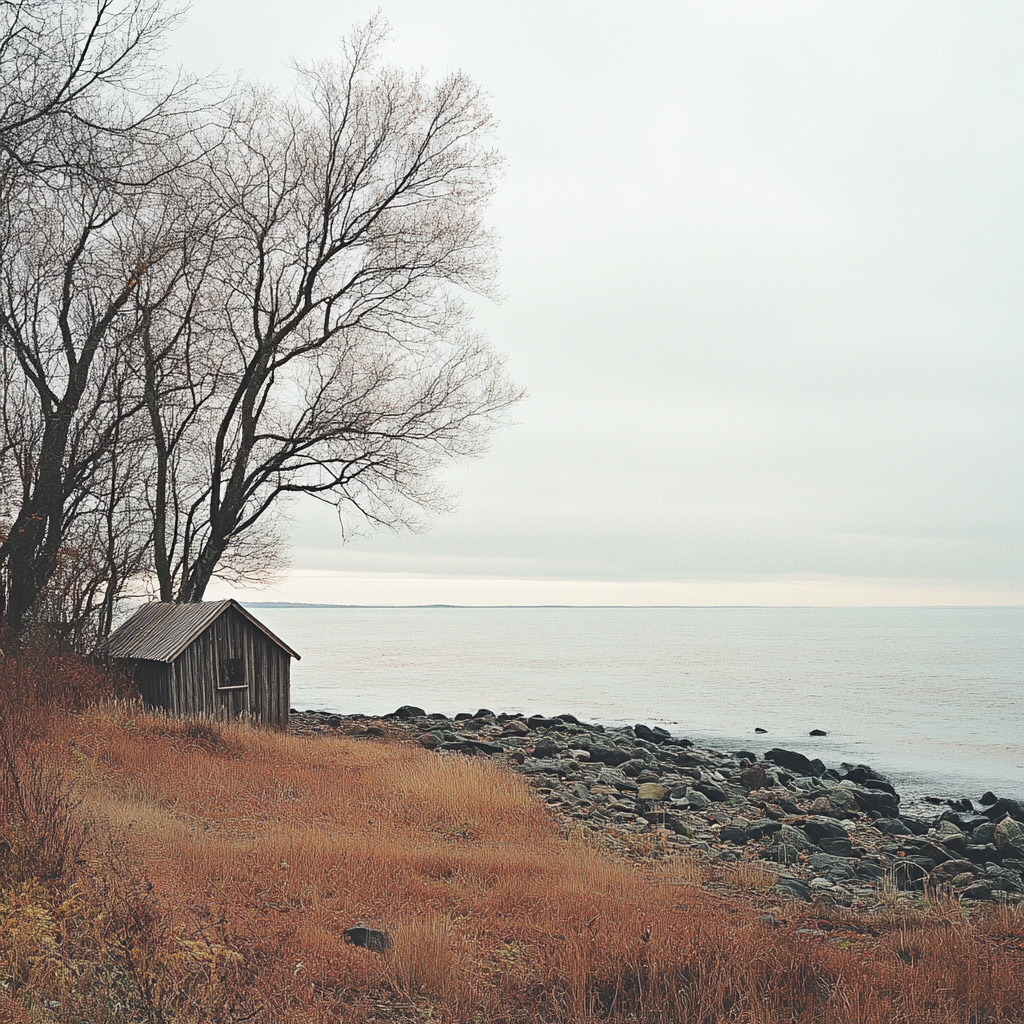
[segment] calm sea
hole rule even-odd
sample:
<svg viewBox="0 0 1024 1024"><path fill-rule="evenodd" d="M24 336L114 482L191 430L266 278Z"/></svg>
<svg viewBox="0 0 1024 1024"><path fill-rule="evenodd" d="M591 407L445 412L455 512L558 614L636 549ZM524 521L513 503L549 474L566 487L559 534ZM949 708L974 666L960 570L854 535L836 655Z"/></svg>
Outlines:
<svg viewBox="0 0 1024 1024"><path fill-rule="evenodd" d="M905 796L978 796L988 788L1000 795L1024 797L1024 608L482 608L460 607L377 608L258 607L255 613L303 656L293 667L292 704L298 708L381 715L407 703L451 715L484 707L496 712L573 713L581 719L609 724L645 722L719 749L791 747L832 764L849 761L869 764L893 776ZM827 737L810 738L811 729L825 729Z"/></svg>

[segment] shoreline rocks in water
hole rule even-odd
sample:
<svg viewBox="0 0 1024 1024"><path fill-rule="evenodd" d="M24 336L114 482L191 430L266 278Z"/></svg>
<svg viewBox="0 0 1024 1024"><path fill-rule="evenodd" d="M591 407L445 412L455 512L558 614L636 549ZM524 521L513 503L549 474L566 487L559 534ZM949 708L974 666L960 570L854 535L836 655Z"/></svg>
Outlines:
<svg viewBox="0 0 1024 1024"><path fill-rule="evenodd" d="M877 902L880 883L910 894L929 888L972 900L1024 902L1024 802L984 793L977 809L971 800L947 801L944 811L929 817L900 813L901 798L890 780L867 765L841 764L837 769L795 751L772 747L760 756L750 750L723 752L699 747L656 726L612 727L584 723L569 714L550 717L497 714L485 709L450 717L408 705L380 718L292 710L291 729L299 733L339 732L360 737L403 736L439 753L491 757L526 776L552 812L595 835L599 841L624 854L689 853L717 861L755 860L779 875L773 889L802 900L823 895L839 905L862 906Z"/></svg>

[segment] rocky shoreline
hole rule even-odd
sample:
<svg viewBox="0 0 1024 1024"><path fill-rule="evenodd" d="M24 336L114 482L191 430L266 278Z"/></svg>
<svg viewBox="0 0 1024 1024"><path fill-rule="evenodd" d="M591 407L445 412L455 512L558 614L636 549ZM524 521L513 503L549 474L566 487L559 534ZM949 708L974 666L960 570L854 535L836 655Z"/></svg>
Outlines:
<svg viewBox="0 0 1024 1024"><path fill-rule="evenodd" d="M292 710L289 728L299 734L338 733L356 738L403 737L446 756L487 756L526 776L545 803L566 827L582 829L607 848L628 856L660 856L683 853L726 864L754 861L775 875L772 892L801 900L825 899L835 905L868 909L884 899L911 899L927 889L970 901L1024 902L1024 802L987 793L980 800L938 801L945 808L931 817L900 813L901 798L889 779L866 765L843 764L835 768L787 749L716 751L643 724L614 728L582 722L569 713L552 717L494 714L486 709L450 717L407 705L382 718Z"/></svg>

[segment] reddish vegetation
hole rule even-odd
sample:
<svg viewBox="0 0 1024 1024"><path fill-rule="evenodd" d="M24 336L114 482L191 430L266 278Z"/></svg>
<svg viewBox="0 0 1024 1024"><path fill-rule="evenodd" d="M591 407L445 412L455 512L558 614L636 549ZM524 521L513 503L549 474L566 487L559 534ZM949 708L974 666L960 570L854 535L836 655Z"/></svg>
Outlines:
<svg viewBox="0 0 1024 1024"><path fill-rule="evenodd" d="M752 867L718 878L691 862L649 856L635 864L616 860L560 833L522 779L481 760L436 756L417 747L332 737L314 740L144 715L134 703L105 700L102 674L70 659L59 665L5 663L5 697L0 737L0 973L10 995L0 997L0 1021L358 1021L362 1020L790 1022L975 1024L1024 1020L1024 913L995 907L968 919L957 904L894 908L888 916L859 919L804 905L782 904L776 921L763 920L769 879ZM389 928L394 947L382 955L341 942L341 931L363 918ZM33 679L50 687L45 704L33 698Z"/></svg>

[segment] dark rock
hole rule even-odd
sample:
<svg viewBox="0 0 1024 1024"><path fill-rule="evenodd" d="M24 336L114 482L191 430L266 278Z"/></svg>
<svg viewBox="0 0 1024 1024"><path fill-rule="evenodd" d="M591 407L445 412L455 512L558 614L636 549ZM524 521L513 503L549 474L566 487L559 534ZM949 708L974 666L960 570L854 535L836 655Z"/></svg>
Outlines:
<svg viewBox="0 0 1024 1024"><path fill-rule="evenodd" d="M669 734L663 729L653 729L643 724L638 724L634 726L634 732L636 737L652 743L662 744L671 738Z"/></svg>
<svg viewBox="0 0 1024 1024"><path fill-rule="evenodd" d="M970 861L961 859L944 862L931 871L928 878L928 888L935 888L950 883L957 875L969 872L973 873L975 869Z"/></svg>
<svg viewBox="0 0 1024 1024"><path fill-rule="evenodd" d="M893 818L889 819L879 819L874 823L874 827L884 834L892 836L910 836L914 834L905 822L899 818Z"/></svg>
<svg viewBox="0 0 1024 1024"><path fill-rule="evenodd" d="M400 707L393 713L393 717L405 720L416 717L426 717L426 713L423 709L409 705L405 705Z"/></svg>
<svg viewBox="0 0 1024 1024"><path fill-rule="evenodd" d="M885 818L897 818L899 797L882 790L870 789L859 787L850 791L853 795L860 809L866 812L874 812L877 816Z"/></svg>
<svg viewBox="0 0 1024 1024"><path fill-rule="evenodd" d="M904 815L900 815L899 819L913 835L921 836L926 835L930 827L930 823L926 820ZM879 827L878 822L875 827Z"/></svg>
<svg viewBox="0 0 1024 1024"><path fill-rule="evenodd" d="M719 838L721 841L739 845L745 845L748 841L748 835L744 829L733 826L724 826L720 829Z"/></svg>
<svg viewBox="0 0 1024 1024"><path fill-rule="evenodd" d="M965 857L975 864L995 863L1001 860L999 852L993 844L989 843L985 844L967 844Z"/></svg>
<svg viewBox="0 0 1024 1024"><path fill-rule="evenodd" d="M699 782L693 788L702 793L714 802L725 802L728 798L728 794L719 786L711 782Z"/></svg>
<svg viewBox="0 0 1024 1024"><path fill-rule="evenodd" d="M384 736L384 730L378 726L367 726L364 735L371 737L380 737Z"/></svg>
<svg viewBox="0 0 1024 1024"><path fill-rule="evenodd" d="M615 768L632 759L632 755L621 747L590 744L589 747L583 747L590 753L591 761L605 764Z"/></svg>
<svg viewBox="0 0 1024 1024"><path fill-rule="evenodd" d="M845 773L842 778L865 788L882 790L894 796L898 794L890 780L865 764L851 767L844 765Z"/></svg>
<svg viewBox="0 0 1024 1024"><path fill-rule="evenodd" d="M566 724L579 725L583 724L575 717L571 714L564 713L557 716L556 717L562 722Z"/></svg>
<svg viewBox="0 0 1024 1024"><path fill-rule="evenodd" d="M806 819L803 823L802 828L812 840L819 843L824 839L839 839L848 840L848 833L832 819L821 816L814 816Z"/></svg>
<svg viewBox="0 0 1024 1024"><path fill-rule="evenodd" d="M468 740L464 742L466 746L477 753L489 755L501 754L505 752L505 748L499 745L478 740Z"/></svg>
<svg viewBox="0 0 1024 1024"><path fill-rule="evenodd" d="M757 756L754 752L744 749L743 750L733 751L732 756L737 759L744 759L754 763L758 760Z"/></svg>
<svg viewBox="0 0 1024 1024"><path fill-rule="evenodd" d="M630 760L622 763L619 767L621 771L628 777L635 778L639 777L642 773L648 769L647 763L641 760Z"/></svg>
<svg viewBox="0 0 1024 1024"><path fill-rule="evenodd" d="M801 775L812 777L819 777L824 771L824 765L818 760L813 761L800 753L780 748L773 748L765 753L763 758Z"/></svg>
<svg viewBox="0 0 1024 1024"><path fill-rule="evenodd" d="M533 756L540 758L551 758L564 749L563 745L559 743L551 737L546 736L540 738L536 743L533 749Z"/></svg>
<svg viewBox="0 0 1024 1024"><path fill-rule="evenodd" d="M985 869L985 878L992 882L994 888L1017 893L1024 892L1024 883L1019 873L1006 867L992 864Z"/></svg>
<svg viewBox="0 0 1024 1024"><path fill-rule="evenodd" d="M454 717L454 721L466 721L472 719L472 715L467 712L458 712Z"/></svg>
<svg viewBox="0 0 1024 1024"><path fill-rule="evenodd" d="M805 883L798 879L788 876L780 876L771 889L811 903L811 890Z"/></svg>
<svg viewBox="0 0 1024 1024"><path fill-rule="evenodd" d="M389 933L385 930L372 927L362 922L343 931L344 940L357 946L376 952L382 953L389 949L391 944Z"/></svg>
<svg viewBox="0 0 1024 1024"><path fill-rule="evenodd" d="M479 709L472 717L476 719L487 718L493 718L495 717L493 712L489 710L485 709Z"/></svg>
<svg viewBox="0 0 1024 1024"><path fill-rule="evenodd" d="M749 823L744 830L747 837L752 840L759 841L778 832L782 827L780 822L764 819Z"/></svg>
<svg viewBox="0 0 1024 1024"><path fill-rule="evenodd" d="M529 734L531 730L527 723L521 720L513 719L507 722L502 730L504 734L510 736L524 736Z"/></svg>
<svg viewBox="0 0 1024 1024"><path fill-rule="evenodd" d="M817 737L826 736L827 732L823 730L819 729L814 729L810 731L809 735L813 737Z"/></svg>
<svg viewBox="0 0 1024 1024"><path fill-rule="evenodd" d="M432 750L436 749L439 745L437 737L432 733L427 732L417 737L419 744L427 749Z"/></svg>
<svg viewBox="0 0 1024 1024"><path fill-rule="evenodd" d="M852 841L847 837L840 838L827 838L821 839L818 843L819 847L826 853L834 856L849 857L853 855L853 850Z"/></svg>
<svg viewBox="0 0 1024 1024"><path fill-rule="evenodd" d="M799 852L796 847L781 843L777 843L766 847L759 855L760 859L772 862L772 863L790 865L796 863L799 856Z"/></svg>
<svg viewBox="0 0 1024 1024"><path fill-rule="evenodd" d="M990 791L986 791L980 798L979 802L984 805L989 805L994 803L998 800L995 794Z"/></svg>
<svg viewBox="0 0 1024 1024"><path fill-rule="evenodd" d="M1007 815L1020 823L1024 823L1024 803L1016 799L1004 798L999 798L990 806L985 809L984 814L992 821L997 822Z"/></svg>
<svg viewBox="0 0 1024 1024"><path fill-rule="evenodd" d="M337 728L342 725L342 721L341 717L336 715L332 715L327 718L327 725L332 728Z"/></svg>
<svg viewBox="0 0 1024 1024"><path fill-rule="evenodd" d="M978 881L964 888L959 894L961 899L984 901L991 900L993 887L991 883L987 881Z"/></svg>
<svg viewBox="0 0 1024 1024"><path fill-rule="evenodd" d="M427 716L430 720L445 721L449 721L448 716L443 713L435 712L437 713L432 713Z"/></svg>
<svg viewBox="0 0 1024 1024"><path fill-rule="evenodd" d="M995 835L996 823L992 822L987 822L984 824L980 825L973 830L970 838L972 844L977 845L994 844L995 840Z"/></svg>
<svg viewBox="0 0 1024 1024"><path fill-rule="evenodd" d="M759 727L756 727L754 731L757 734L766 734L767 730L763 728Z"/></svg>
<svg viewBox="0 0 1024 1024"><path fill-rule="evenodd" d="M862 860L855 870L857 876L866 880L874 881L885 877L885 870L877 864L866 860Z"/></svg>
<svg viewBox="0 0 1024 1024"><path fill-rule="evenodd" d="M938 822L949 822L965 833L972 833L975 828L990 823L987 815L966 812L962 809L951 809L939 815Z"/></svg>

